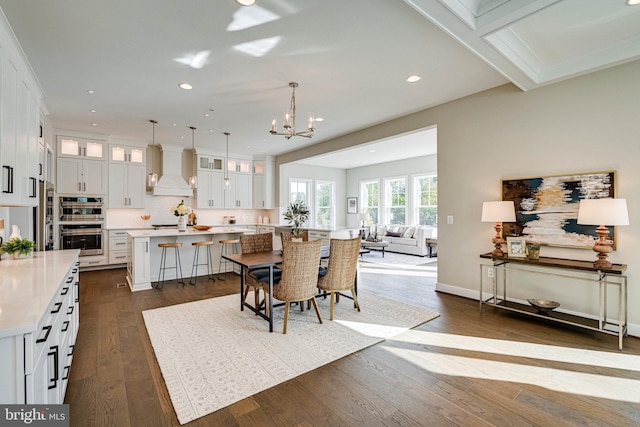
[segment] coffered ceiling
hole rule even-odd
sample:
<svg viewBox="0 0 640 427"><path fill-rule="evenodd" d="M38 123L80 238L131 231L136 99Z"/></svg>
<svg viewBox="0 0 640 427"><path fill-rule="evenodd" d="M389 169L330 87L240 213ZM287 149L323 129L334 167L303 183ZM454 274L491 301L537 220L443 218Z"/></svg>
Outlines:
<svg viewBox="0 0 640 427"><path fill-rule="evenodd" d="M224 131L230 131L230 151L239 154L278 154L323 141L512 81L524 91L640 57L640 6L626 6L623 0L340 0L258 0L254 7L241 7L234 0L186 1L162 0L0 0L0 5L41 84L50 121L58 128L145 141L152 139L149 119L157 119L156 142L191 146L190 126L196 126L195 146L213 150L224 150ZM317 124L313 139L272 136L267 132L275 115L281 120L291 101L290 81L300 82L296 94L299 127L304 126L308 112L325 119ZM423 78L415 83L406 83L406 77L416 74ZM179 89L179 83L191 83L193 90Z"/></svg>

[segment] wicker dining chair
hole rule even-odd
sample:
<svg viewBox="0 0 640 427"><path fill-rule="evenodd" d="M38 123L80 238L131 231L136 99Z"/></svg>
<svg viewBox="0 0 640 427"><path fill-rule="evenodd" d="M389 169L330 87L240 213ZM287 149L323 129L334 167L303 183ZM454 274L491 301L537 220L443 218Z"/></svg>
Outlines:
<svg viewBox="0 0 640 427"><path fill-rule="evenodd" d="M327 268L325 273L318 278L318 288L325 292L330 293L330 320L333 320L334 312L334 305L337 294L342 291L351 291L355 306L359 312L360 308L355 290L355 282L357 273L358 259L361 242L360 236L352 239L331 239L330 243L329 256Z"/></svg>
<svg viewBox="0 0 640 427"><path fill-rule="evenodd" d="M281 236L282 241L289 240L289 241L295 236L290 232L283 232L282 231ZM309 234L308 230L304 230L299 236L304 241L308 241L309 239Z"/></svg>
<svg viewBox="0 0 640 427"><path fill-rule="evenodd" d="M299 302L312 301L318 319L321 324L322 320L315 297L317 291L318 269L321 253L322 240L314 240L305 242L299 242L283 241L283 255L282 272L279 282L273 286L273 298L285 302L283 334L286 334L290 306L291 302ZM267 295L269 290L268 284L265 284L263 278L263 290Z"/></svg>
<svg viewBox="0 0 640 427"><path fill-rule="evenodd" d="M244 234L240 235L241 254L248 254L260 252L267 252L273 250L273 237L272 233L263 233L259 234ZM243 304L246 300L251 287L254 291L254 301L256 310L260 307L259 291L262 285L259 281L261 277L268 277L269 273L269 268L248 270L244 267L242 273L245 280L245 286L243 298ZM275 273L278 274L279 270L276 269Z"/></svg>

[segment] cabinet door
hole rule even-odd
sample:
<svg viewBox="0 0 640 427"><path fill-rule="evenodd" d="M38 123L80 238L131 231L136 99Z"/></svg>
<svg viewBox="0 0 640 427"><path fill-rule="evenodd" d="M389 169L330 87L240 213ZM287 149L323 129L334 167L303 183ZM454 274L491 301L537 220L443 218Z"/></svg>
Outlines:
<svg viewBox="0 0 640 427"><path fill-rule="evenodd" d="M127 194L129 199L129 203L128 207L133 208L144 208L145 178L145 167L140 165L132 164L127 165Z"/></svg>
<svg viewBox="0 0 640 427"><path fill-rule="evenodd" d="M57 161L57 186L56 190L58 193L71 194L82 194L82 159L62 158L61 156Z"/></svg>
<svg viewBox="0 0 640 427"><path fill-rule="evenodd" d="M18 79L18 71L10 59L6 58L2 58L2 70L1 103L2 114L0 117L0 128L1 142L0 146L2 166L2 192L0 192L0 202L7 204L13 204L17 202L17 189L19 186L15 179L16 175L17 113L18 109L17 101Z"/></svg>
<svg viewBox="0 0 640 427"><path fill-rule="evenodd" d="M109 208L123 208L127 207L127 189L126 174L127 166L123 163L113 163L109 165Z"/></svg>
<svg viewBox="0 0 640 427"><path fill-rule="evenodd" d="M204 208L208 208L212 207L211 204L210 194L211 184L211 172L204 170L200 169L198 172L198 186L196 190L196 207L201 209Z"/></svg>
<svg viewBox="0 0 640 427"><path fill-rule="evenodd" d="M150 250L149 252L150 239L146 238L140 239L133 239L132 257L131 264L133 272L132 273L134 284L145 283L151 281L150 264Z"/></svg>
<svg viewBox="0 0 640 427"><path fill-rule="evenodd" d="M264 191L265 179L264 175L260 174L253 175L253 209L262 209L266 208L264 196L265 192Z"/></svg>
<svg viewBox="0 0 640 427"><path fill-rule="evenodd" d="M89 160L85 159L83 162L83 194L100 195L106 194L106 178L107 174L106 172L107 162L96 160Z"/></svg>
<svg viewBox="0 0 640 427"><path fill-rule="evenodd" d="M224 208L224 174L220 172L211 172L210 190L211 208Z"/></svg>
<svg viewBox="0 0 640 427"><path fill-rule="evenodd" d="M236 195L238 202L238 208L247 209L252 209L252 176L249 174L238 174L237 178Z"/></svg>

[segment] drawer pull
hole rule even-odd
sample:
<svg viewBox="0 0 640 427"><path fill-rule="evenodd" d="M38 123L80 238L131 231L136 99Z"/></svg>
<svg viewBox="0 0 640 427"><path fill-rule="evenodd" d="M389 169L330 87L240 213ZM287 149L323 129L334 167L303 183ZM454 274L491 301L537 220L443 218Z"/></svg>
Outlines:
<svg viewBox="0 0 640 427"><path fill-rule="evenodd" d="M67 315L69 315L73 314L74 308L74 306L69 306L68 308Z"/></svg>
<svg viewBox="0 0 640 427"><path fill-rule="evenodd" d="M49 325L42 328L43 331L46 331L44 337L38 338L35 343L39 343L46 342L51 331L53 326Z"/></svg>
<svg viewBox="0 0 640 427"><path fill-rule="evenodd" d="M51 311L51 314L55 314L59 312L62 306L62 302L58 302L53 305L57 307L55 309Z"/></svg>
<svg viewBox="0 0 640 427"><path fill-rule="evenodd" d="M63 375L62 380L67 380L69 378L70 366L68 365L69 366L65 366Z"/></svg>
<svg viewBox="0 0 640 427"><path fill-rule="evenodd" d="M75 279L73 278L75 277L72 276L68 277L66 282L67 284L72 282Z"/></svg>
<svg viewBox="0 0 640 427"><path fill-rule="evenodd" d="M125 243L119 242L121 243L117 243L114 245L126 245L126 243Z"/></svg>
<svg viewBox="0 0 640 427"><path fill-rule="evenodd" d="M53 356L53 377L48 380L51 383L48 385L48 389L54 389L57 387L57 383L59 378L58 373L58 367L59 363L58 358L58 346L52 346L50 352L48 352L48 356Z"/></svg>
<svg viewBox="0 0 640 427"><path fill-rule="evenodd" d="M66 332L69 328L70 323L69 321L65 321L64 323L63 321L63 326L61 330L61 332Z"/></svg>
<svg viewBox="0 0 640 427"><path fill-rule="evenodd" d="M69 353L68 351L67 356L73 356L74 350L74 345L70 345L69 348Z"/></svg>
<svg viewBox="0 0 640 427"><path fill-rule="evenodd" d="M69 287L64 287L62 293L61 291L61 295L67 295L68 291L69 291ZM69 281L68 283L70 283Z"/></svg>
<svg viewBox="0 0 640 427"><path fill-rule="evenodd" d="M78 270L79 269L75 268L72 270L72 274L74 274L78 272Z"/></svg>

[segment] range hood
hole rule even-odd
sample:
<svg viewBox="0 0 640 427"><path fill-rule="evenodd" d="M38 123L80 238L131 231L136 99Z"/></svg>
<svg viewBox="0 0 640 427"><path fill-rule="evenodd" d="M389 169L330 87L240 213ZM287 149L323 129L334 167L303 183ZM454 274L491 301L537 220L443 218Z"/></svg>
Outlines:
<svg viewBox="0 0 640 427"><path fill-rule="evenodd" d="M153 195L164 196L170 196L193 197L193 190L186 182L182 175L182 157L183 147L168 145L162 145L162 169L163 173L155 187L153 187Z"/></svg>

